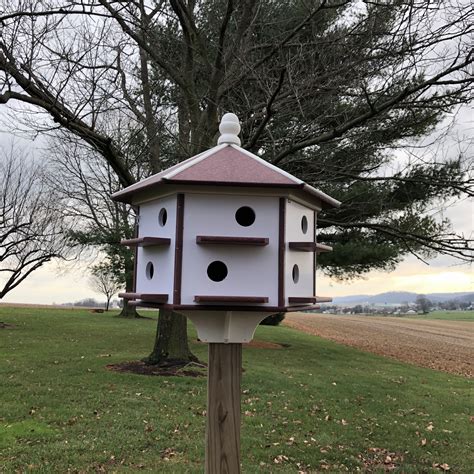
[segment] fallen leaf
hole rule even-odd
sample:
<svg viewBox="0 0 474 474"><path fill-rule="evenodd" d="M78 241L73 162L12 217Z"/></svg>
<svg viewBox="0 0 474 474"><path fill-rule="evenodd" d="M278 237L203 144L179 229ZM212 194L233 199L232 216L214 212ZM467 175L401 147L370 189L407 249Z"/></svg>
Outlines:
<svg viewBox="0 0 474 474"><path fill-rule="evenodd" d="M168 461L177 454L176 453L172 448L167 448L161 452L161 457L164 461Z"/></svg>
<svg viewBox="0 0 474 474"><path fill-rule="evenodd" d="M275 457L273 461L276 464L281 464L286 461L288 461L288 457L284 455L279 455Z"/></svg>
<svg viewBox="0 0 474 474"><path fill-rule="evenodd" d="M431 465L435 468L437 468L443 471L448 471L450 470L450 466L446 463L441 463L443 464L438 463L434 463Z"/></svg>

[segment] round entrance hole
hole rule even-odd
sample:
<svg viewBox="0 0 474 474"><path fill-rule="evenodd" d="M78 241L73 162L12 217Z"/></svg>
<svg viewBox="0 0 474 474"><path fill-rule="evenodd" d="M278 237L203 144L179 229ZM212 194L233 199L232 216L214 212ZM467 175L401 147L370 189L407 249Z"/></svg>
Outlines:
<svg viewBox="0 0 474 474"><path fill-rule="evenodd" d="M227 267L223 262L219 261L215 261L211 263L210 263L208 267L207 268L207 274L210 279L211 280L215 282L219 282L224 280L227 277L228 271Z"/></svg>
<svg viewBox="0 0 474 474"><path fill-rule="evenodd" d="M299 279L299 269L298 265L295 264L293 267L292 272L292 278L295 284L298 283Z"/></svg>
<svg viewBox="0 0 474 474"><path fill-rule="evenodd" d="M308 230L308 221L306 216L303 216L301 220L301 228L303 233L306 234Z"/></svg>
<svg viewBox="0 0 474 474"><path fill-rule="evenodd" d="M159 213L158 219L159 223L159 225L163 227L166 224L167 220L167 210L164 208L162 208Z"/></svg>
<svg viewBox="0 0 474 474"><path fill-rule="evenodd" d="M153 278L154 274L154 266L152 262L148 262L146 266L146 275L147 279L151 280Z"/></svg>
<svg viewBox="0 0 474 474"><path fill-rule="evenodd" d="M247 227L251 225L255 222L255 213L253 209L247 206L242 206L244 207L241 207L236 211L235 218L238 224L242 226Z"/></svg>

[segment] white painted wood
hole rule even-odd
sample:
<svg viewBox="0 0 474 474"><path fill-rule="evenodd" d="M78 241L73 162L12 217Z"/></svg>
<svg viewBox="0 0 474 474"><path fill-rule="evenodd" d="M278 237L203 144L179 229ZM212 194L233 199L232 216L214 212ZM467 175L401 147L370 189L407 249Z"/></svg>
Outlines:
<svg viewBox="0 0 474 474"><path fill-rule="evenodd" d="M278 306L278 250L279 202L277 197L221 195L186 194L185 202L183 243L182 304L194 304L194 295L241 296L265 296L269 298L268 306ZM269 237L269 245L263 247L224 245L196 245L196 235L247 237ZM207 275L208 265L214 261L223 261L228 269L228 276L221 282L212 282ZM240 226L235 219L235 212L242 206L248 206L254 210L256 217L254 224L247 227Z"/></svg>
<svg viewBox="0 0 474 474"><path fill-rule="evenodd" d="M286 213L285 240L287 242L304 242L313 241L314 235L314 213L312 209L291 200L287 200ZM302 230L301 222L303 217L306 217L308 226L307 227L307 231L305 234Z"/></svg>
<svg viewBox="0 0 474 474"><path fill-rule="evenodd" d="M219 129L221 135L218 140L218 145L225 144L235 144L239 146L242 144L238 136L241 130L240 123L238 118L235 114L231 113L227 113L222 117Z"/></svg>
<svg viewBox="0 0 474 474"><path fill-rule="evenodd" d="M142 247L137 248L137 270L136 289L138 293L147 293L168 294L171 302L173 294L175 244L176 219L176 211L177 199L175 195L149 202L140 206L139 229L139 237L166 237L171 239L170 246ZM148 279L146 273L146 267L149 261L154 265L154 275L152 279ZM166 209L167 215L166 225L161 226L159 221L160 209Z"/></svg>
<svg viewBox="0 0 474 474"><path fill-rule="evenodd" d="M285 240L286 244L285 259L285 276L284 280L285 288L285 304L288 305L288 297L306 297L313 296L313 260L314 254L311 252L306 252L290 250L288 244L290 242L312 242L314 238L314 214L313 210L307 207L293 201L287 201L286 210ZM292 273L294 265L297 265L299 272L299 278L297 283L294 282ZM303 217L306 217L307 223L307 231L304 233L301 225Z"/></svg>
<svg viewBox="0 0 474 474"><path fill-rule="evenodd" d="M251 312L239 311L198 311L179 311L191 320L196 328L200 340L207 343L243 343L250 342L253 338L256 329L261 321L272 313Z"/></svg>

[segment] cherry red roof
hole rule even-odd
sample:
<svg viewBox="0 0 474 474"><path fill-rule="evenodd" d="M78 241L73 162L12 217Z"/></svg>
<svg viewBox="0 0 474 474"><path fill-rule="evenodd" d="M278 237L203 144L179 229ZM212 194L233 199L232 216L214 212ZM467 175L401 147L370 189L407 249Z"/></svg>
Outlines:
<svg viewBox="0 0 474 474"><path fill-rule="evenodd" d="M296 184L294 179L291 179L267 166L263 165L248 155L230 146L225 146L225 148L219 150L196 164L178 172L168 179L168 181L173 181L198 183L204 181L209 182L249 184L282 185L288 185L292 186Z"/></svg>
<svg viewBox="0 0 474 474"><path fill-rule="evenodd" d="M143 180L116 193L111 197L115 200L130 203L133 195L146 189L155 188L165 184L195 184L239 186L250 186L294 188L300 188L318 198L327 206L338 206L339 202L305 183L297 178L236 145L226 143L215 147L178 164L170 168Z"/></svg>

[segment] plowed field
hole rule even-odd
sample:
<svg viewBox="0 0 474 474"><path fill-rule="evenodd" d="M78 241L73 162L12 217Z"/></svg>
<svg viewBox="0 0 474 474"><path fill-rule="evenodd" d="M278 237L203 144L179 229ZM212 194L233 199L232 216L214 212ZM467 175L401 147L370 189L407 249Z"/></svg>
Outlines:
<svg viewBox="0 0 474 474"><path fill-rule="evenodd" d="M288 313L283 324L299 330L367 351L417 365L456 374L472 377L474 373L474 323L467 321L426 320L417 320L406 318L362 316L342 316L305 313Z"/></svg>

